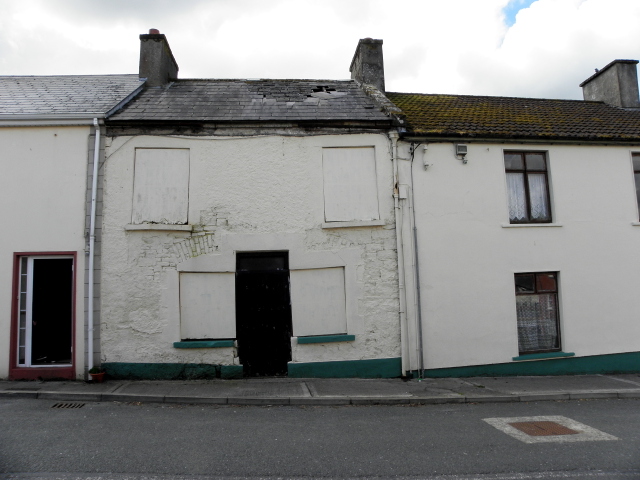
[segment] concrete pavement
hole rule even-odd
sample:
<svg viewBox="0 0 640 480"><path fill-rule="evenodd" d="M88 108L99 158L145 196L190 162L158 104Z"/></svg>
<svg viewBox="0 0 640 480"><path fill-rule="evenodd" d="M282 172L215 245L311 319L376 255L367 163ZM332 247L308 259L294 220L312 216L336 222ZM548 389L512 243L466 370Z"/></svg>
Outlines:
<svg viewBox="0 0 640 480"><path fill-rule="evenodd" d="M606 398L640 398L640 374L598 375L523 377L427 378L404 381L399 379L252 378L236 380L185 380L167 381L145 380L107 380L103 383L75 381L0 381L0 398L27 398L74 402L98 402L102 401L223 404L236 405L364 405L421 404L500 402L517 402Z"/></svg>

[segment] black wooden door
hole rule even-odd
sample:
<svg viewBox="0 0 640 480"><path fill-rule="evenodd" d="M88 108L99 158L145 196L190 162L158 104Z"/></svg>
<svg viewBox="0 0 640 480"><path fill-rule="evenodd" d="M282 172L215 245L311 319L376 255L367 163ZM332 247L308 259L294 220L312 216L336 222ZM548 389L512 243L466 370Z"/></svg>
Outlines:
<svg viewBox="0 0 640 480"><path fill-rule="evenodd" d="M240 361L244 367L244 374L250 376L287 375L287 364L291 359L291 338L292 332L289 281L288 256L287 252L260 252L258 253L242 253L237 255L236 284L236 328Z"/></svg>

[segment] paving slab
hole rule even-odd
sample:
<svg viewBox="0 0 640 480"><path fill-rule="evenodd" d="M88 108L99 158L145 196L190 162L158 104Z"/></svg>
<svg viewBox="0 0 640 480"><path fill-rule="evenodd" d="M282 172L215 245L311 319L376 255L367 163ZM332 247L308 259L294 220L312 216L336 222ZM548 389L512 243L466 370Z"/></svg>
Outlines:
<svg viewBox="0 0 640 480"><path fill-rule="evenodd" d="M408 390L408 383L398 379L305 379L305 382L309 389L312 396L334 396L338 397L343 396L361 396L365 395L376 396L385 396L390 395L397 396L404 395L408 397L412 395Z"/></svg>
<svg viewBox="0 0 640 480"><path fill-rule="evenodd" d="M0 381L0 398L37 398L53 400L187 403L251 405L301 405L398 404L475 403L531 401L571 400L595 398L640 398L640 374L596 375L553 377L494 377L423 379L404 381L400 379L334 379L260 378L229 380L147 381L109 380L101 384L79 381Z"/></svg>
<svg viewBox="0 0 640 480"><path fill-rule="evenodd" d="M107 393L102 395L102 401L132 402L151 402L160 403L164 402L164 395L143 395L131 394Z"/></svg>
<svg viewBox="0 0 640 480"><path fill-rule="evenodd" d="M632 389L639 388L633 383L622 381L613 376L595 375L577 375L575 376L545 376L513 377L486 377L467 379L471 382L483 385L487 388L496 391L513 394L522 394L530 392L578 392L588 390L609 390L613 389L617 390Z"/></svg>
<svg viewBox="0 0 640 480"><path fill-rule="evenodd" d="M419 380L418 379L407 382L407 387L413 396L426 396L447 395L451 394L475 396L493 396L502 393L486 386L479 379L475 378L462 379L456 378L440 378L438 379L427 378Z"/></svg>
<svg viewBox="0 0 640 480"><path fill-rule="evenodd" d="M68 392L83 393L81 392L97 393L110 392L123 382L114 382L96 383L80 381L0 381L0 391L6 390L17 391L27 391Z"/></svg>
<svg viewBox="0 0 640 480"><path fill-rule="evenodd" d="M102 394L98 393L88 393L90 392L82 393L56 392L37 392L37 398L40 399L52 400L69 401L77 401L94 402L102 400Z"/></svg>

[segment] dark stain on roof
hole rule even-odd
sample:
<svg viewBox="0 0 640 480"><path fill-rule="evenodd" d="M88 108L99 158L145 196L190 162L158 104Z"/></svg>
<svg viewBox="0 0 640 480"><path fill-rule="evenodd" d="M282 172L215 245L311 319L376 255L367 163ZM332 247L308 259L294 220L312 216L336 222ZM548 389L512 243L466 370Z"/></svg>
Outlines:
<svg viewBox="0 0 640 480"><path fill-rule="evenodd" d="M390 122L390 117L373 98L366 93L353 81L317 80L248 80L186 79L173 82L165 86L147 88L123 109L109 118L113 123L145 121L166 122L172 121L195 122L336 121L352 120L363 121Z"/></svg>
<svg viewBox="0 0 640 480"><path fill-rule="evenodd" d="M407 131L411 134L435 137L486 138L506 139L513 138L528 138L558 140L640 141L640 110L623 109L598 102L589 101L455 95L397 93L387 93L388 98L406 114Z"/></svg>

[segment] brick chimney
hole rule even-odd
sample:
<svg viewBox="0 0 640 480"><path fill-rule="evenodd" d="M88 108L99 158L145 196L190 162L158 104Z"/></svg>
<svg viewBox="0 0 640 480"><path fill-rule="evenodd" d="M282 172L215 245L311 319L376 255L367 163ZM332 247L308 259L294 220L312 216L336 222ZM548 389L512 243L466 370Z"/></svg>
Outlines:
<svg viewBox="0 0 640 480"><path fill-rule="evenodd" d="M351 78L361 83L370 84L374 86L382 92L385 92L384 68L382 46L384 40L376 39L367 38L360 39L355 53L350 66Z"/></svg>
<svg viewBox="0 0 640 480"><path fill-rule="evenodd" d="M154 29L150 29L148 34L141 34L139 73L139 77L147 79L146 86L157 86L164 85L172 81L177 79L179 69L177 63L174 58L167 40L164 34L160 34L158 30Z"/></svg>
<svg viewBox="0 0 640 480"><path fill-rule="evenodd" d="M625 60L617 59L610 63L580 84L583 90L583 96L584 100L602 101L610 105L625 108L640 108L637 69L638 60Z"/></svg>

